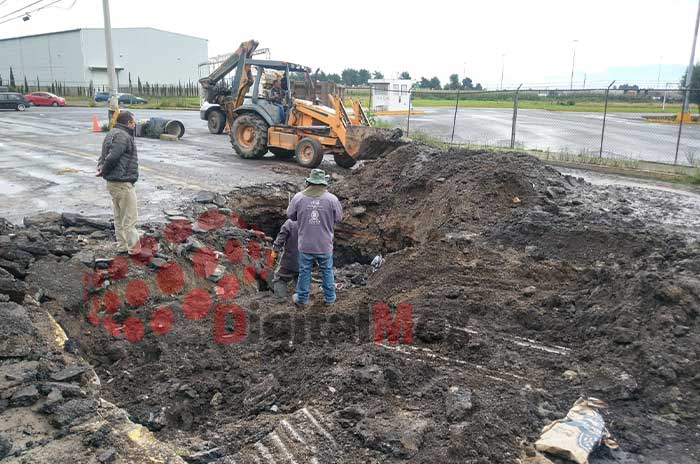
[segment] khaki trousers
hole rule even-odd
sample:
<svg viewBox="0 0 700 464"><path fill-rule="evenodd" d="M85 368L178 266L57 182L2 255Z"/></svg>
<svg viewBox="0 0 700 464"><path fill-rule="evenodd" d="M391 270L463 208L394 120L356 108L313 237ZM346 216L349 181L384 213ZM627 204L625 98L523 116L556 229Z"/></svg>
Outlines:
<svg viewBox="0 0 700 464"><path fill-rule="evenodd" d="M133 254L140 252L139 235L136 228L138 217L136 192L133 184L129 182L117 182L107 181L107 188L112 198L114 213L114 217L115 233L120 251L128 252Z"/></svg>

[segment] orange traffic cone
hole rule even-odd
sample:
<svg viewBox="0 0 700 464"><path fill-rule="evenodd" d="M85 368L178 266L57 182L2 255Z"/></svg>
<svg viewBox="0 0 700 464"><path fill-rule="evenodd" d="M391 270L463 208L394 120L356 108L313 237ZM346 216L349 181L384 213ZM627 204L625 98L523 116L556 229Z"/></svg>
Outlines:
<svg viewBox="0 0 700 464"><path fill-rule="evenodd" d="M99 125L98 120L96 115L93 115L93 121L92 132L101 132L101 129Z"/></svg>

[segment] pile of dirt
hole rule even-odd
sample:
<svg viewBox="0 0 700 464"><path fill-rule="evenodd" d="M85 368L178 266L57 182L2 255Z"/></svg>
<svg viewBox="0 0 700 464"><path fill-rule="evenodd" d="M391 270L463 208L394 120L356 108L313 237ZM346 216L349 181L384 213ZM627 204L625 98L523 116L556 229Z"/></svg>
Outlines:
<svg viewBox="0 0 700 464"><path fill-rule="evenodd" d="M546 423L564 416L577 397L595 396L609 402L605 422L622 447L620 452L599 451L590 462L698 462L700 450L695 436L700 425L700 247L695 237L653 221L661 212L641 209L645 192L595 188L579 179L562 175L526 154L482 151L445 151L411 143L349 172L329 188L342 199L346 216L336 231L336 271L343 285L335 307L323 307L315 284L312 307L300 311L267 292L271 264L266 254L295 186L267 184L220 195L204 193L182 210L169 212L170 224L145 226L146 242L155 253L146 263L108 257L100 238L66 232L68 227L89 229L102 224L82 218L70 227L59 214L39 225L3 230L0 267L10 272L4 294L16 301L32 293L61 324L102 381L101 393L191 462L310 462L313 457L320 462L513 462L536 454L531 446ZM388 316L404 322L404 337L398 345L379 329ZM380 253L386 260L376 272L367 264ZM61 275L59 285L48 275Z"/></svg>
<svg viewBox="0 0 700 464"><path fill-rule="evenodd" d="M360 143L357 152L359 155L358 159L365 160L376 159L381 156L385 156L397 148L407 143L403 138L403 131L398 128L391 129L379 128L372 128L353 126L348 127L348 138L356 137L360 139Z"/></svg>
<svg viewBox="0 0 700 464"><path fill-rule="evenodd" d="M550 199L552 192L567 191L581 186L582 180L562 175L528 155L519 153L470 152L444 152L437 148L416 144L410 144L399 148L385 157L354 170L351 177L332 189L346 204L346 217L336 232L340 240L348 236L368 250L381 250L396 251L404 247L442 238L447 233L467 237L480 234L516 208L536 208L548 211L556 209L556 204Z"/></svg>

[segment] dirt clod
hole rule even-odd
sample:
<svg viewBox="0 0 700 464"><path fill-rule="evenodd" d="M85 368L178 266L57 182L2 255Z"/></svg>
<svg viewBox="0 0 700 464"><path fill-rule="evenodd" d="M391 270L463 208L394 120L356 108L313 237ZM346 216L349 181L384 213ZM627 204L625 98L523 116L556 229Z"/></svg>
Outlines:
<svg viewBox="0 0 700 464"><path fill-rule="evenodd" d="M0 435L0 459L2 459L9 455L12 449L12 443L9 441L10 440L2 435Z"/></svg>

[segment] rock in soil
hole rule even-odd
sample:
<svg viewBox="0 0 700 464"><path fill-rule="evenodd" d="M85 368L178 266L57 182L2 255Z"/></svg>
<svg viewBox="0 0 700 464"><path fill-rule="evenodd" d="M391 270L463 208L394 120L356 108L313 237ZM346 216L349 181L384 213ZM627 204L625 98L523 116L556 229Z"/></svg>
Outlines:
<svg viewBox="0 0 700 464"><path fill-rule="evenodd" d="M29 406L35 403L40 397L38 389L32 385L23 388L15 392L12 396L9 403L13 406Z"/></svg>
<svg viewBox="0 0 700 464"><path fill-rule="evenodd" d="M9 439L0 434L0 461L4 458L9 455L12 449L12 444Z"/></svg>
<svg viewBox="0 0 700 464"><path fill-rule="evenodd" d="M394 458L407 459L411 458L420 450L426 435L430 428L430 424L427 420L418 418L393 417L389 419L366 419L355 425L356 433L367 448L373 449Z"/></svg>

